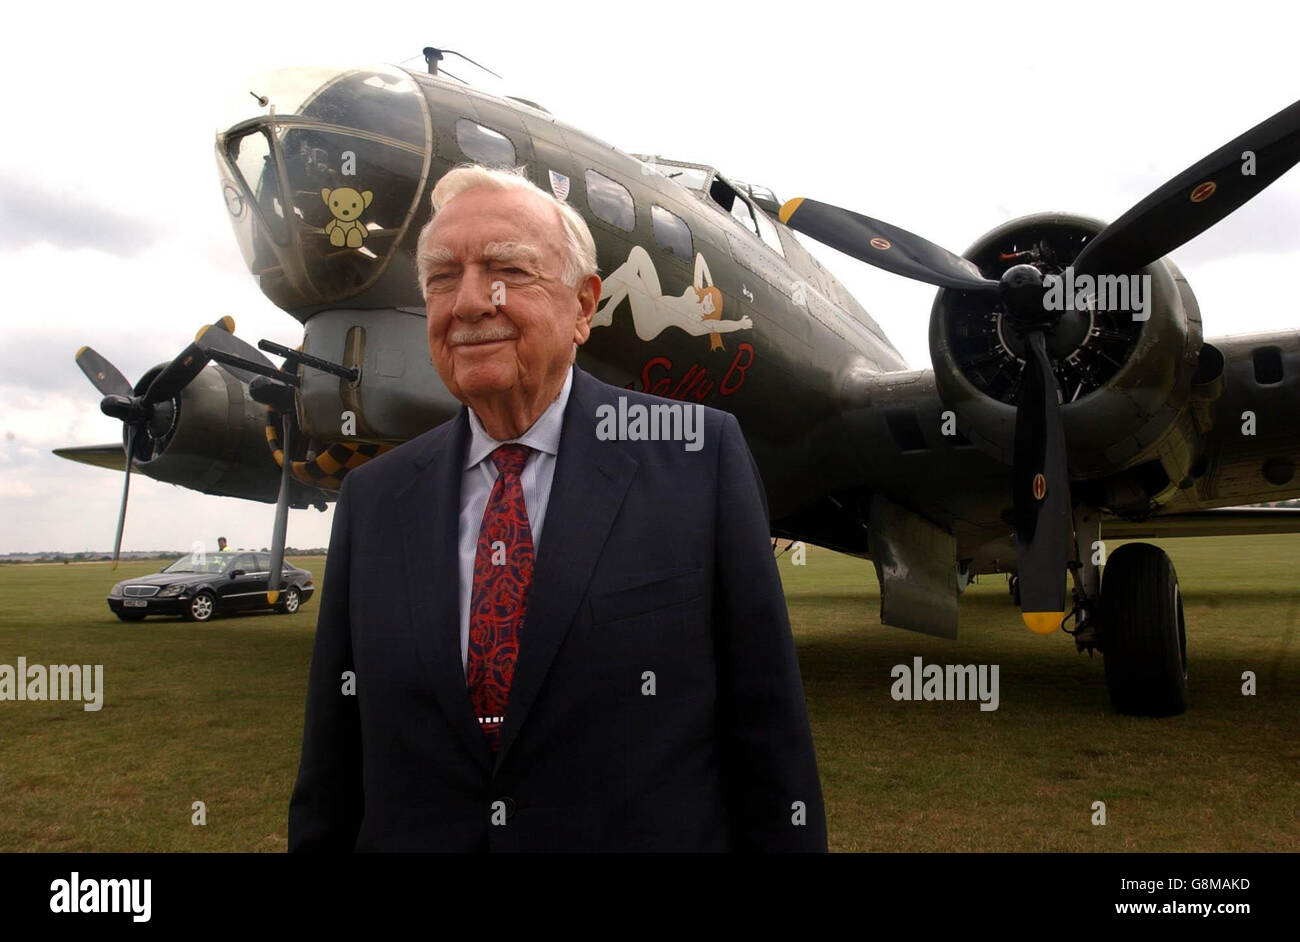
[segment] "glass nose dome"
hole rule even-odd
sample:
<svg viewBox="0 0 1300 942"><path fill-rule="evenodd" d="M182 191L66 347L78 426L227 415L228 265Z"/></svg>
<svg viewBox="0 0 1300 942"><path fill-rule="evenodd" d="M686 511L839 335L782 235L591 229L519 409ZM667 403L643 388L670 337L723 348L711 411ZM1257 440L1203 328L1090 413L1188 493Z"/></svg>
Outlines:
<svg viewBox="0 0 1300 942"><path fill-rule="evenodd" d="M381 275L415 215L428 174L431 152L431 130L426 100L411 75L390 66L342 71L305 68L283 70L251 82L242 99L243 111L256 113L218 134L216 148L224 198L245 260L267 297L288 312L336 301L362 292Z"/></svg>

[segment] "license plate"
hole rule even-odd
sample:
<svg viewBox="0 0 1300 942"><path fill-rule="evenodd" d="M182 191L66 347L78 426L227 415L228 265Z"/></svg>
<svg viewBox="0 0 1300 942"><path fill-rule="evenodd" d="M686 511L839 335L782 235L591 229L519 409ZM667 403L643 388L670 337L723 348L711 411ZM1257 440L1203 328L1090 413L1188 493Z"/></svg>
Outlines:
<svg viewBox="0 0 1300 942"><path fill-rule="evenodd" d="M123 603L125 607L137 607L144 608L148 606L148 600L142 599L125 599Z"/></svg>

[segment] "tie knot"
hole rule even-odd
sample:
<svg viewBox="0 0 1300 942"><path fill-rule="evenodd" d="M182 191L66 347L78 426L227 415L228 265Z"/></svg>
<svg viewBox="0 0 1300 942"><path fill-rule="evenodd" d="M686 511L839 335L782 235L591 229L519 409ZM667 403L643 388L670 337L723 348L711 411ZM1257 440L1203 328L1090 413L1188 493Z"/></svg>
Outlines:
<svg viewBox="0 0 1300 942"><path fill-rule="evenodd" d="M500 474L512 473L516 475L520 474L532 450L529 446L516 443L499 446L491 454L492 460Z"/></svg>

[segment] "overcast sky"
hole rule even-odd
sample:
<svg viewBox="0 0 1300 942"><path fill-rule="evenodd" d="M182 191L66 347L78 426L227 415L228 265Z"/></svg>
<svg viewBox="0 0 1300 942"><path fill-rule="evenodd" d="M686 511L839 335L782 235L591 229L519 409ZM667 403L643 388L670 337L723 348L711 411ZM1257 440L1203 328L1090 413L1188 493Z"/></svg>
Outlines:
<svg viewBox="0 0 1300 942"><path fill-rule="evenodd" d="M129 3L22 4L7 14L10 39L0 66L5 107L0 164L0 423L0 552L110 548L121 476L56 458L55 446L121 441L121 425L98 412L98 395L73 363L76 348L89 343L131 379L177 354L202 324L231 313L242 337L297 344L302 327L260 295L240 260L216 181L212 141L218 125L252 114L247 77L287 65L421 64L424 44L461 50L505 75L505 84L479 85L538 101L564 120L623 149L715 164L731 175L772 188L781 200L804 194L894 222L960 253L985 231L1017 215L1058 208L1112 220L1162 181L1298 97L1295 13L1280 4L1099 4L955 5L908 2L879 7L810 2L730 5L659 3L272 3L233 0L199 7ZM1293 328L1300 323L1292 285L1300 264L1300 174L1293 172L1218 227L1174 253L1201 301L1207 336ZM133 481L124 549L179 548L223 533L238 547L269 544L273 506L198 495L139 475ZM828 249L815 250L876 318L914 368L928 367L927 321L934 290L874 271ZM324 546L331 516L308 510L291 513L289 543Z"/></svg>

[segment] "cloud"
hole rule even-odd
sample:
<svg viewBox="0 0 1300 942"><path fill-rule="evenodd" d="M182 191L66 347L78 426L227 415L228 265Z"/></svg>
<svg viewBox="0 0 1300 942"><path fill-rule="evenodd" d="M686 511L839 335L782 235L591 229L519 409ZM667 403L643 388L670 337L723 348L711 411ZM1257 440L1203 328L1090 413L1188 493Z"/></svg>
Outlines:
<svg viewBox="0 0 1300 942"><path fill-rule="evenodd" d="M5 174L0 176L0 217L6 221L0 229L0 250L43 242L65 249L93 248L119 257L127 257L143 252L160 237L161 231L156 225L129 211L106 204L100 194L91 196L77 187L53 187L47 182L36 182Z"/></svg>

